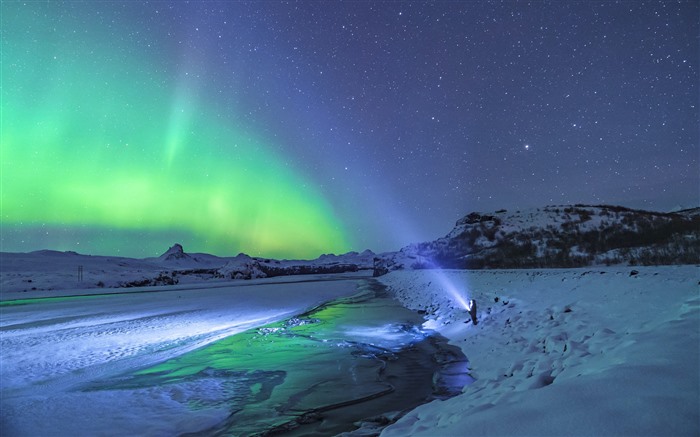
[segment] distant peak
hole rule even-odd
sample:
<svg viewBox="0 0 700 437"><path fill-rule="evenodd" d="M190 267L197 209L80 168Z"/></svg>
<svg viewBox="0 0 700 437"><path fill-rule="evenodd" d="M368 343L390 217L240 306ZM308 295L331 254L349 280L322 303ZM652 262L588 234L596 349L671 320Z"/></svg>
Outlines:
<svg viewBox="0 0 700 437"><path fill-rule="evenodd" d="M173 244L166 252L159 257L162 260L167 260L165 261L173 260L177 260L182 259L189 258L189 255L185 254L182 245L178 243Z"/></svg>
<svg viewBox="0 0 700 437"><path fill-rule="evenodd" d="M170 247L166 253L184 253L184 251L182 245L178 243L175 243L174 245Z"/></svg>

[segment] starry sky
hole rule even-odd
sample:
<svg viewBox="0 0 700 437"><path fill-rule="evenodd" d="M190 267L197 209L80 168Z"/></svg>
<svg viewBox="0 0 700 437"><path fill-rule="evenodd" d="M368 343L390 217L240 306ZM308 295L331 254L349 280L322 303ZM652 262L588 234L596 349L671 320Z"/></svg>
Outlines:
<svg viewBox="0 0 700 437"><path fill-rule="evenodd" d="M612 204L655 210L700 205L698 114L699 2L585 1L559 2L363 2L260 2L138 2L130 1L64 2L4 1L1 5L2 68L1 147L2 250L23 252L45 248L137 257L156 256L177 240L189 251L231 256L239 253L284 258L312 258L328 252L397 250L404 245L445 236L456 220L469 212L575 203Z"/></svg>

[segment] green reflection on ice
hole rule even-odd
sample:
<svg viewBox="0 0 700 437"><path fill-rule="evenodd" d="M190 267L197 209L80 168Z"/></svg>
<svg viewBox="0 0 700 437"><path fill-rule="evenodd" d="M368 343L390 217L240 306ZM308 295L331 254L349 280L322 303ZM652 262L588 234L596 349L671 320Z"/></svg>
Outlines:
<svg viewBox="0 0 700 437"><path fill-rule="evenodd" d="M382 340L381 333L390 319L395 327L413 326L422 320L390 298L376 296L370 286L365 291L345 300L339 300L288 320L271 324L231 336L199 349L137 372L94 385L88 390L141 389L155 386L167 393L178 387L178 400L192 408L225 408L232 412L230 418L216 428L202 431L207 434L246 435L286 424L311 411L326 411L388 394L395 389L387 379L387 373L395 372L389 378L396 378L395 371L387 369L387 363L396 360L398 351L409 343L422 340L420 333L393 332ZM412 373L411 389L419 393L430 393L432 372L428 368L423 383ZM355 334L358 328L370 337L358 339ZM203 400L201 386L211 387ZM400 408L401 399L388 408Z"/></svg>

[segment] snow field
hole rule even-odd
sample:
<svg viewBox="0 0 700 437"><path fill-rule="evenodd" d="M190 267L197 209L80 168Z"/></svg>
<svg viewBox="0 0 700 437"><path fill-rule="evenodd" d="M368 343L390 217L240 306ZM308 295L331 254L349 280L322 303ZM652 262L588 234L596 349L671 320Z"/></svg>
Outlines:
<svg viewBox="0 0 700 437"><path fill-rule="evenodd" d="M548 436L577 435L584 436L699 435L700 427L700 299L698 283L700 270L695 266L669 266L665 267L626 267L553 270L487 271L397 271L380 278L408 308L427 311L427 325L436 328L462 349L469 360L475 382L465 387L463 395L444 401L436 401L419 407L385 430L383 436L421 435L425 436L490 435ZM479 325L464 324L469 315L450 297L449 286L462 291L465 297L477 299Z"/></svg>

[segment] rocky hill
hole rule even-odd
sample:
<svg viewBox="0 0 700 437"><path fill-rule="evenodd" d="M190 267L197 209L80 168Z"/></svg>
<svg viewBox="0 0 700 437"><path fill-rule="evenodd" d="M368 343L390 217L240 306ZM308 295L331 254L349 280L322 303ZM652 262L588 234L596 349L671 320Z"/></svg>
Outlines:
<svg viewBox="0 0 700 437"><path fill-rule="evenodd" d="M216 272L221 277L233 279L246 279L305 274L318 274L341 273L373 269L375 254L368 249L361 253L351 252L341 255L325 254L314 260L307 261L303 260L278 260L253 257L244 254L240 254L231 260Z"/></svg>
<svg viewBox="0 0 700 437"><path fill-rule="evenodd" d="M389 254L380 261L378 272L404 268L524 268L575 267L594 265L628 264L633 265L688 264L700 263L700 208L668 213L652 212L605 205L595 206L575 205L571 206L550 206L531 210L515 211L500 210L493 213L471 213L457 221L452 231L444 237L434 241L410 245L393 254Z"/></svg>
<svg viewBox="0 0 700 437"><path fill-rule="evenodd" d="M179 243L175 243L175 244L159 257L158 256L158 260L164 262L177 262L179 261L190 262L194 261L192 257L184 252L183 247Z"/></svg>
<svg viewBox="0 0 700 437"><path fill-rule="evenodd" d="M239 254L235 257L222 257L201 253L186 253L181 244L175 244L159 257L140 259L88 255L47 250L25 253L0 252L0 292L103 287L138 287L156 285L190 284L213 280L247 279L289 275L342 273L374 269L375 276L397 269L444 268L474 269L493 268L546 268L620 264L631 265L700 264L700 208L682 210L671 213L650 212L615 206L550 206L537 209L517 211L500 210L492 213L473 212L460 219L446 236L434 241L408 245L397 252L376 254L368 250L340 255L322 255L314 260L276 260Z"/></svg>

